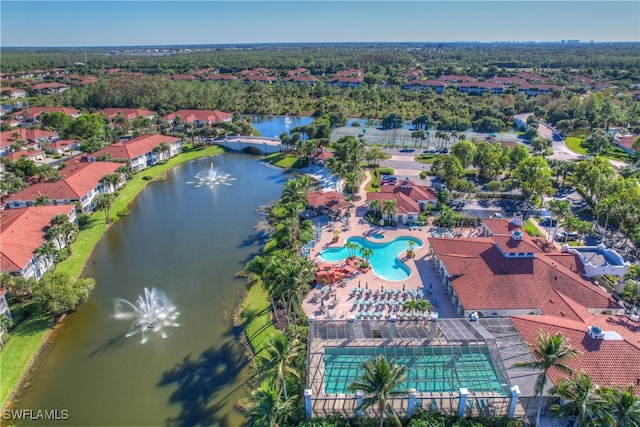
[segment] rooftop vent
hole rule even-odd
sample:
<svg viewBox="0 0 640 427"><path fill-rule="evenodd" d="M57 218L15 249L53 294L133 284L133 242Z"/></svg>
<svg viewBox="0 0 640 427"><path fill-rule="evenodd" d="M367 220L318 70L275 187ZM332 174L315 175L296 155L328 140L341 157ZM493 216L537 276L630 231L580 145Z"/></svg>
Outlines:
<svg viewBox="0 0 640 427"><path fill-rule="evenodd" d="M515 230L514 232L513 230L512 236L511 236L513 240L517 240L518 241L522 240L523 236L522 237L522 232L519 230Z"/></svg>

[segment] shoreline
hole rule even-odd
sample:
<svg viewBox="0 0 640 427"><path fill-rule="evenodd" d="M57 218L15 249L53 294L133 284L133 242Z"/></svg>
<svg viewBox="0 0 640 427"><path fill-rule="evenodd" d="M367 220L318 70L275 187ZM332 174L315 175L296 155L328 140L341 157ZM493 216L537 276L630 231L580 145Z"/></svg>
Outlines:
<svg viewBox="0 0 640 427"><path fill-rule="evenodd" d="M143 181L138 183L139 187L131 190L131 195L124 192L128 186L123 187L120 201L116 199L110 213L111 224L105 224L104 213L96 211L91 216L102 216L97 226L102 227L99 233L93 233L96 235L88 235L86 240L77 239L73 244L84 243L89 245L88 251L79 253L84 257L81 261L71 257L56 266L59 271L67 272L72 276L77 278L82 277L87 263L95 247L112 224L118 221L117 213L126 208L133 202L141 191L167 171L178 165L194 160L205 157L217 156L226 152L223 148L213 144L202 149L183 151L177 156L170 159L165 164L155 165L136 174L127 184L131 184L137 181ZM62 322L67 315L63 315L48 327L38 346L25 362L20 375L15 383L5 386L11 390L1 404L2 411L6 409L20 392L29 384L30 374L34 369L42 352L49 343L53 333ZM6 354L6 348L10 345L12 340L9 340L2 353ZM143 180L142 176L152 176L152 179ZM7 364L6 360L2 357L2 365Z"/></svg>

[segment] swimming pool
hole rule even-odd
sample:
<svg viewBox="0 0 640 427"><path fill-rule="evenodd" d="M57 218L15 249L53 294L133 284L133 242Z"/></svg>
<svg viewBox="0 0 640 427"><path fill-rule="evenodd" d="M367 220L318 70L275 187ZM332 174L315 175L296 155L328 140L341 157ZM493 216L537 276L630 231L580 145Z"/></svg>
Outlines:
<svg viewBox="0 0 640 427"><path fill-rule="evenodd" d="M397 257L400 253L406 251L409 247L409 241L415 242L415 250L423 246L422 241L416 238L408 236L404 236L398 237L389 242L383 243L372 242L364 238L356 236L348 238L347 243L351 242L374 250L369 260L375 274L383 279L390 281L399 281L406 280L411 274L411 269ZM350 254L349 249L345 246L327 249L320 252L320 257L326 261L338 261L346 259ZM355 255L363 257L358 249Z"/></svg>
<svg viewBox="0 0 640 427"><path fill-rule="evenodd" d="M407 367L406 381L399 388L414 388L419 392L458 392L462 386L474 392L495 392L505 395L509 391L509 386L503 375L495 365L487 346L430 346L420 347L324 347L324 386L326 394L350 393L347 389L347 385L356 380L361 373L361 363L381 354L389 359L395 359L398 364Z"/></svg>
<svg viewBox="0 0 640 427"><path fill-rule="evenodd" d="M384 239L385 236L383 234L377 233L375 233L370 236L374 239Z"/></svg>

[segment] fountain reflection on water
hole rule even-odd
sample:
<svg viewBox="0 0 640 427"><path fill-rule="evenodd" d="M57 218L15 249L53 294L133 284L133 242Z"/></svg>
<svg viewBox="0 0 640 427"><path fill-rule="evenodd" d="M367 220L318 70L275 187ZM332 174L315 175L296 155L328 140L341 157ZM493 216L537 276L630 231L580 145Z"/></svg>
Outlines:
<svg viewBox="0 0 640 427"><path fill-rule="evenodd" d="M189 182L187 184L196 184L195 187L198 188L203 186L207 186L212 189L215 185L225 184L223 185L232 185L228 181L236 180L236 178L231 178L230 174L222 172L221 168L215 167L211 163L209 169L198 172L194 177L198 180Z"/></svg>
<svg viewBox="0 0 640 427"><path fill-rule="evenodd" d="M144 295L140 295L134 304L124 299L118 298L115 303L115 312L114 317L118 319L134 320L126 336L129 337L138 334L142 334L141 343L146 343L149 338L149 334L153 332L158 332L162 338L167 338L164 327L175 327L179 326L177 320L179 313L175 307L164 293L154 288L150 290L144 287Z"/></svg>

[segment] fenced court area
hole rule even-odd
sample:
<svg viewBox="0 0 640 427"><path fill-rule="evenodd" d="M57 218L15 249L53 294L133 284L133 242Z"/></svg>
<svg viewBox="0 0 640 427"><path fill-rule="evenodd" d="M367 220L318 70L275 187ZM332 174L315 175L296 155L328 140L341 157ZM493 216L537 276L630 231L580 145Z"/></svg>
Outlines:
<svg viewBox="0 0 640 427"><path fill-rule="evenodd" d="M350 136L357 137L361 135L367 145L376 145L392 147L421 148L427 149L428 148L440 149L451 146L454 140L446 141L441 138L437 138L433 132L424 139L415 139L411 137L412 131L406 128L396 129L382 129L374 127L368 127L364 135L361 127L352 127L348 126L334 129L331 134L330 141L334 142L345 136Z"/></svg>
<svg viewBox="0 0 640 427"><path fill-rule="evenodd" d="M307 409L314 416L322 416L337 412L354 417L359 397L348 389L348 385L357 379L362 370L361 363L378 355L383 355L389 360L394 358L399 365L407 367L407 376L402 388L414 390L409 396L393 398L393 406L399 415L409 415L417 408L429 409L445 413L475 416L484 414L513 416L523 412L507 376L498 345L486 329L465 319L441 319L436 322L394 322L375 320L354 322L315 320L310 323L307 358Z"/></svg>

